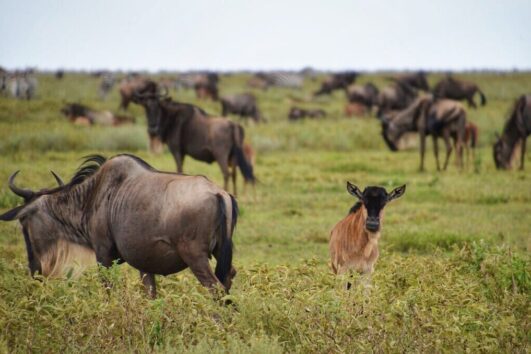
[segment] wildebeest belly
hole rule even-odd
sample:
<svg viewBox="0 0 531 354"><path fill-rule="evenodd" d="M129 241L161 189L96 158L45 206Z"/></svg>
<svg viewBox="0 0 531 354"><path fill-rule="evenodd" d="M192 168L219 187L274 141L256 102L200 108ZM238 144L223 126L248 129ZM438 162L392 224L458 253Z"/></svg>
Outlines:
<svg viewBox="0 0 531 354"><path fill-rule="evenodd" d="M210 149L206 148L193 148L191 149L187 149L186 148L185 153L193 158L204 162L211 163L216 160Z"/></svg>

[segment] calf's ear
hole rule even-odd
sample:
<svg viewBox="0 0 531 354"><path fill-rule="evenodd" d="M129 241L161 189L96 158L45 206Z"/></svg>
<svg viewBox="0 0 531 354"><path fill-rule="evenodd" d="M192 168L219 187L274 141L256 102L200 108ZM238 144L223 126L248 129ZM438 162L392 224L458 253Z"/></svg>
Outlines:
<svg viewBox="0 0 531 354"><path fill-rule="evenodd" d="M396 199L400 197L404 194L406 189L406 185L402 185L402 186L395 188L392 192L388 194L387 198L387 202L392 201L390 200Z"/></svg>
<svg viewBox="0 0 531 354"><path fill-rule="evenodd" d="M349 182L347 182L347 191L352 195L356 197L361 200L363 197L362 193L358 187L354 185Z"/></svg>

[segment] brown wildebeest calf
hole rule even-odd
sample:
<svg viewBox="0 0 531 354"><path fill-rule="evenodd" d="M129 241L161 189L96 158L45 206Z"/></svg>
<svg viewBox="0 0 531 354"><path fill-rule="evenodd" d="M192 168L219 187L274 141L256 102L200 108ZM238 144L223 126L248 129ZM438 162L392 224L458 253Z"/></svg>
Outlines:
<svg viewBox="0 0 531 354"><path fill-rule="evenodd" d="M379 256L378 243L381 236L381 222L385 205L392 200L401 197L404 193L407 186L404 185L395 189L389 194L383 187L367 186L363 192L356 186L347 181L347 191L359 200L351 209L349 215L335 225L330 234L329 245L332 269L335 274L343 274L350 270L354 270L369 277ZM350 288L350 282L347 287Z"/></svg>

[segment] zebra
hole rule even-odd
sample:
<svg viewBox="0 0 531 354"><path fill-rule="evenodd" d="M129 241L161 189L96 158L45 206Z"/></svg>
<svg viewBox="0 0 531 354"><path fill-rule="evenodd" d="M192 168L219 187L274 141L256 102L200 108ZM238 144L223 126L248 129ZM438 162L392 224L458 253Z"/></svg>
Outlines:
<svg viewBox="0 0 531 354"><path fill-rule="evenodd" d="M100 98L102 101L106 100L107 96L114 86L116 82L116 79L112 73L107 73L103 75L102 80L100 84L99 90Z"/></svg>
<svg viewBox="0 0 531 354"><path fill-rule="evenodd" d="M304 77L302 74L289 72L270 72L266 73L258 73L254 76L258 79L264 81L265 88L274 87L288 88L301 89L303 85L304 81Z"/></svg>
<svg viewBox="0 0 531 354"><path fill-rule="evenodd" d="M31 73L27 72L16 72L10 76L5 84L7 88L13 97L20 99L25 99L29 100L35 97L37 86L37 80Z"/></svg>

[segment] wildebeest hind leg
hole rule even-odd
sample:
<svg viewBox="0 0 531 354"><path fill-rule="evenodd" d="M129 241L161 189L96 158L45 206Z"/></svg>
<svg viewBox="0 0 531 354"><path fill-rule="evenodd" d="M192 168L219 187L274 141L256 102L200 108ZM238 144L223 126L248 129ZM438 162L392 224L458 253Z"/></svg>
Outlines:
<svg viewBox="0 0 531 354"><path fill-rule="evenodd" d="M443 136L446 147L446 156L444 165L443 170L446 170L448 165L449 160L452 150L452 145L450 141L449 131L446 128L443 132Z"/></svg>
<svg viewBox="0 0 531 354"><path fill-rule="evenodd" d="M146 290L152 299L156 299L156 288L155 275L150 273L145 273L141 271L140 272L140 276L143 284Z"/></svg>
<svg viewBox="0 0 531 354"><path fill-rule="evenodd" d="M440 171L439 155L438 142L438 137L434 134L432 137L433 142L434 154L435 155L437 171Z"/></svg>
<svg viewBox="0 0 531 354"><path fill-rule="evenodd" d="M219 165L223 175L224 181L224 187L225 191L228 191L228 185L230 173L228 163L228 156L217 156L216 159ZM235 187L234 193L235 197L237 195Z"/></svg>
<svg viewBox="0 0 531 354"><path fill-rule="evenodd" d="M202 285L212 290L214 290L216 286L221 286L221 288L225 290L225 288L220 282L215 275L210 266L208 261L208 257L206 255L195 258L195 259L189 263L187 263L190 269Z"/></svg>

